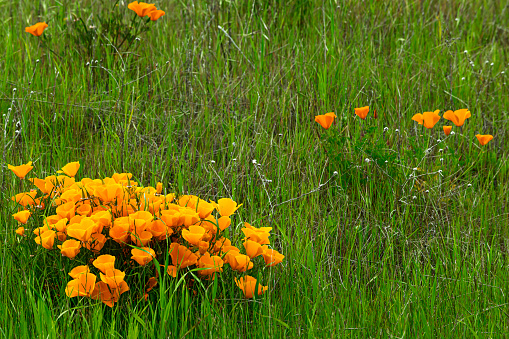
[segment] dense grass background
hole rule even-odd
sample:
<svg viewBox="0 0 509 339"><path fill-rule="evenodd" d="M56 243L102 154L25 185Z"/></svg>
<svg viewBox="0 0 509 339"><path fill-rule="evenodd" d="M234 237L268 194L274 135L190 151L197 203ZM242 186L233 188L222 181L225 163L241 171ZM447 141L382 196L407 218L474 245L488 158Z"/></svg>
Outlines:
<svg viewBox="0 0 509 339"><path fill-rule="evenodd" d="M0 1L1 19L0 94L2 161L0 200L1 244L0 335L4 337L303 337L503 337L508 335L509 258L508 168L507 159L508 122L509 8L506 1L212 1L156 2L167 14L130 44L116 34L114 16L122 17L124 30L134 17L126 2L82 1ZM14 233L16 224L10 215L16 210L9 198L21 189L6 164L18 164L35 161L33 176L48 176L68 162L80 160L82 177L102 177L125 170L146 186L162 180L170 191L195 194L209 200L228 196L244 204L234 222L238 233L242 222L274 228L273 246L286 256L284 263L262 274L270 291L254 302L241 299L241 292L227 279L218 286L204 286L196 297L176 282L164 279L150 301L124 297L113 310L94 302L69 300L64 293L70 262L31 243L19 243ZM417 112L469 108L473 115L455 135L444 139L441 120L433 131L424 131L409 119ZM333 111L338 115L335 125L326 132L314 122L314 116ZM25 27L44 20L50 25L40 39L23 32ZM368 104L371 109L369 118L361 123L352 110ZM474 134L494 134L494 140L480 148Z"/></svg>

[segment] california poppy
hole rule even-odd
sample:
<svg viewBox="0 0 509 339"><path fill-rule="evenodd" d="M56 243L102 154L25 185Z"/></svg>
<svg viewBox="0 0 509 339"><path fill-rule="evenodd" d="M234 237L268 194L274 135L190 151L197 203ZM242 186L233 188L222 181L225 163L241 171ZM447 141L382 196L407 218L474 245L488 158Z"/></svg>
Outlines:
<svg viewBox="0 0 509 339"><path fill-rule="evenodd" d="M8 169L9 169L14 172L14 174L20 178L20 179L24 179L27 174L33 169L32 162L30 161L26 164L25 164L18 166L13 166L8 164Z"/></svg>
<svg viewBox="0 0 509 339"><path fill-rule="evenodd" d="M411 119L417 122L425 127L429 129L433 128L435 124L439 121L441 117L437 114L441 111L440 110L436 110L433 112L427 112L415 114Z"/></svg>
<svg viewBox="0 0 509 339"><path fill-rule="evenodd" d="M493 136L491 135L483 135L477 134L476 136L480 144L484 146L485 145L491 140L493 139Z"/></svg>
<svg viewBox="0 0 509 339"><path fill-rule="evenodd" d="M70 177L74 177L79 169L80 167L80 166L79 162L72 162L67 164L59 171L56 172L59 173L63 173L68 176Z"/></svg>
<svg viewBox="0 0 509 339"><path fill-rule="evenodd" d="M337 116L332 112L331 112L323 115L321 115L315 116L315 122L319 123L324 129L329 129L331 126L334 120Z"/></svg>
<svg viewBox="0 0 509 339"><path fill-rule="evenodd" d="M136 12L136 13L139 17L143 17L148 15L152 12L157 10L156 6L153 4L149 4L142 2L138 3L138 1L134 1L134 2L128 4L128 8Z"/></svg>
<svg viewBox="0 0 509 339"><path fill-rule="evenodd" d="M254 277L250 276L246 276L240 279L235 278L235 282L238 287L242 290L246 298L253 298L255 292L257 280ZM257 293L259 295L263 294L268 288L267 286L263 286L260 284L258 284L258 288Z"/></svg>
<svg viewBox="0 0 509 339"><path fill-rule="evenodd" d="M466 119L471 117L471 112L467 109L462 109L454 111L450 110L446 111L443 115L444 119L452 121L458 127L463 125Z"/></svg>
<svg viewBox="0 0 509 339"><path fill-rule="evenodd" d="M81 242L77 240L71 239L63 242L62 245L58 245L57 247L61 250L62 255L72 259L80 252L81 244Z"/></svg>
<svg viewBox="0 0 509 339"><path fill-rule="evenodd" d="M451 133L452 127L453 126L443 126L443 130L445 134L445 135L449 135Z"/></svg>
<svg viewBox="0 0 509 339"><path fill-rule="evenodd" d="M159 19L161 17L165 15L165 12L161 10L155 10L149 13L149 18L150 16L151 21L155 21Z"/></svg>
<svg viewBox="0 0 509 339"><path fill-rule="evenodd" d="M12 215L14 218L16 220L22 224L26 224L31 214L30 211L26 210L23 210Z"/></svg>
<svg viewBox="0 0 509 339"><path fill-rule="evenodd" d="M151 261L155 256L155 251L152 249L147 247L143 247L139 249L133 249L131 250L132 256L131 258L135 260L136 262L142 266L144 266Z"/></svg>
<svg viewBox="0 0 509 339"><path fill-rule="evenodd" d="M369 111L369 106L364 106L366 107L356 108L355 109L355 114L361 118L363 120L365 120Z"/></svg>
<svg viewBox="0 0 509 339"><path fill-rule="evenodd" d="M40 22L33 25L25 28L25 32L27 32L35 36L41 36L43 32L48 26L45 22Z"/></svg>
<svg viewBox="0 0 509 339"><path fill-rule="evenodd" d="M221 216L226 216L228 217L232 215L236 210L242 206L242 204L238 205L236 202L229 198L221 198L223 199L219 199L217 203L211 201L211 204L215 206L216 210L218 210Z"/></svg>

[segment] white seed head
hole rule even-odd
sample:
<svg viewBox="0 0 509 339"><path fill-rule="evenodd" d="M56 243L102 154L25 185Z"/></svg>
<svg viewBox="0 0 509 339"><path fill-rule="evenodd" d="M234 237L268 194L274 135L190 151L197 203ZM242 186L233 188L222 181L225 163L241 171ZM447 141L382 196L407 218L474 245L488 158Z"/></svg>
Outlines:
<svg viewBox="0 0 509 339"><path fill-rule="evenodd" d="M455 132L453 131L452 130L450 134L452 135L455 135Z"/></svg>
<svg viewBox="0 0 509 339"><path fill-rule="evenodd" d="M334 171L333 173L333 177L334 176L338 175L338 171Z"/></svg>
<svg viewBox="0 0 509 339"><path fill-rule="evenodd" d="M213 160L210 161L211 164L215 164L215 161Z"/></svg>

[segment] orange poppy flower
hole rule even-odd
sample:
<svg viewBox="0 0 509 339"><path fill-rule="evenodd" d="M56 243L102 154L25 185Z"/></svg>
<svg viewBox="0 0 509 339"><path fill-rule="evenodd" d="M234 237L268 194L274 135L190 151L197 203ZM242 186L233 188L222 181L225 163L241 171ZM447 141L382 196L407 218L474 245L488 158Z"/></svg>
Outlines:
<svg viewBox="0 0 509 339"><path fill-rule="evenodd" d="M106 255L101 255L94 260L93 263L94 266L104 273L108 269L113 269L116 257L115 256L104 254Z"/></svg>
<svg viewBox="0 0 509 339"><path fill-rule="evenodd" d="M24 227L20 227L16 230L16 234L20 235L21 236L25 236L24 231L25 233L25 231Z"/></svg>
<svg viewBox="0 0 509 339"><path fill-rule="evenodd" d="M152 12L157 10L156 6L153 4L149 4L142 2L138 3L138 1L134 1L134 2L128 4L128 9L130 9L134 11L140 17L144 17L148 15Z"/></svg>
<svg viewBox="0 0 509 339"><path fill-rule="evenodd" d="M235 282L238 287L242 290L246 298L253 298L255 292L257 280L254 277L250 276L246 276L240 279L235 278ZM258 286L257 294L260 295L264 293L268 288L267 286L262 286L260 283Z"/></svg>
<svg viewBox="0 0 509 339"><path fill-rule="evenodd" d="M444 113L444 119L452 121L458 127L463 125L466 119L471 117L471 112L467 109L461 109L455 111L449 110Z"/></svg>
<svg viewBox="0 0 509 339"><path fill-rule="evenodd" d="M233 270L240 272L244 272L249 269L253 268L254 265L250 257L246 255L240 254L237 252L232 252L232 254L228 255L228 253L225 257L226 260Z"/></svg>
<svg viewBox="0 0 509 339"><path fill-rule="evenodd" d="M27 32L35 36L41 36L43 32L48 26L45 22L40 22L33 25L25 28L25 32Z"/></svg>
<svg viewBox="0 0 509 339"><path fill-rule="evenodd" d="M14 218L16 220L22 224L26 224L28 220L31 215L30 211L26 210L23 210L12 215Z"/></svg>
<svg viewBox="0 0 509 339"><path fill-rule="evenodd" d="M197 261L198 267L205 269L199 271L197 272L201 275L212 275L216 272L221 272L224 261L218 256L211 256L209 252L207 252Z"/></svg>
<svg viewBox="0 0 509 339"><path fill-rule="evenodd" d="M232 215L236 210L242 206L242 204L238 205L236 202L229 198L221 198L223 199L219 199L217 203L216 203L212 201L211 202L219 212L221 216L226 216L228 217Z"/></svg>
<svg viewBox="0 0 509 339"><path fill-rule="evenodd" d="M332 112L331 112L323 115L321 115L315 116L315 122L319 123L324 129L329 129L331 126L334 120L337 116Z"/></svg>
<svg viewBox="0 0 509 339"><path fill-rule="evenodd" d="M17 176L21 179L24 179L27 174L33 169L32 163L30 160L28 163L23 165L17 166L13 166L8 164L8 169L12 170L16 176Z"/></svg>
<svg viewBox="0 0 509 339"><path fill-rule="evenodd" d="M202 239L205 233L205 229L203 227L199 226L191 226L190 225L189 230L185 229L182 230L182 237L186 240L191 244L197 246Z"/></svg>
<svg viewBox="0 0 509 339"><path fill-rule="evenodd" d="M165 12L161 10L157 10L150 12L149 16L151 20L152 21L156 21L161 17L165 15Z"/></svg>
<svg viewBox="0 0 509 339"><path fill-rule="evenodd" d="M78 275L75 279L69 282L68 283L65 290L67 296L71 298L78 296L85 296L89 297L92 293L95 287L95 283L97 278L94 274L88 273L83 273Z"/></svg>
<svg viewBox="0 0 509 339"><path fill-rule="evenodd" d="M263 249L261 244L252 240L245 240L243 244L246 250L246 253L251 259L263 254Z"/></svg>
<svg viewBox="0 0 509 339"><path fill-rule="evenodd" d="M177 268L175 266L171 265L170 264L167 268L167 274L173 277L174 278L176 277L177 273Z"/></svg>
<svg viewBox="0 0 509 339"><path fill-rule="evenodd" d="M107 284L110 288L114 289L118 288L121 282L124 281L125 276L125 272L123 272L117 269L107 268L104 275L101 271L100 276L101 280Z"/></svg>
<svg viewBox="0 0 509 339"><path fill-rule="evenodd" d="M493 139L493 136L491 135L483 135L477 134L476 136L480 144L484 146L485 145L491 140Z"/></svg>
<svg viewBox="0 0 509 339"><path fill-rule="evenodd" d="M56 172L59 173L63 173L68 176L70 177L74 177L79 169L80 167L80 166L79 162L72 162L67 164L59 171Z"/></svg>
<svg viewBox="0 0 509 339"><path fill-rule="evenodd" d="M148 263L152 261L152 260L155 256L155 251L152 249L147 247L143 247L139 249L133 249L131 250L132 256L131 258L135 260L136 262L142 266L144 266Z"/></svg>
<svg viewBox="0 0 509 339"><path fill-rule="evenodd" d="M36 237L35 240L36 243L49 250L53 248L55 238L57 235L55 231L49 230L48 230Z"/></svg>
<svg viewBox="0 0 509 339"><path fill-rule="evenodd" d="M361 118L363 120L365 120L368 114L369 110L369 106L364 106L366 107L356 108L355 109L355 114Z"/></svg>
<svg viewBox="0 0 509 339"><path fill-rule="evenodd" d="M280 263L284 259L284 255L283 255L277 251L272 249L265 249L264 253L262 255L264 259L265 263L267 267L271 267L276 265Z"/></svg>
<svg viewBox="0 0 509 339"><path fill-rule="evenodd" d="M429 129L432 129L436 123L440 120L441 117L437 114L441 111L440 110L436 110L433 112L427 112L415 114L411 119L417 122L425 127Z"/></svg>
<svg viewBox="0 0 509 339"><path fill-rule="evenodd" d="M58 245L57 247L61 250L62 255L72 259L80 252L81 244L81 242L77 240L70 239L63 242L62 245Z"/></svg>
<svg viewBox="0 0 509 339"><path fill-rule="evenodd" d="M172 263L180 269L196 264L198 258L196 254L189 250L186 246L175 243L170 244L170 255L172 259Z"/></svg>
<svg viewBox="0 0 509 339"><path fill-rule="evenodd" d="M447 136L451 133L452 127L453 126L443 126L443 130L446 136L447 134Z"/></svg>

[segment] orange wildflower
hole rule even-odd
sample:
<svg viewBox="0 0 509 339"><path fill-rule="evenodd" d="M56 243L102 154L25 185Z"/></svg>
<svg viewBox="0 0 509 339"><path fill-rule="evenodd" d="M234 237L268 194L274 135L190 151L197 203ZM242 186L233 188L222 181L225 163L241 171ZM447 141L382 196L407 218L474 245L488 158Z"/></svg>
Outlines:
<svg viewBox="0 0 509 339"><path fill-rule="evenodd" d="M139 17L144 17L148 15L152 12L157 10L156 6L153 4L149 4L142 2L138 3L138 1L135 1L128 4L128 9L130 9L134 11Z"/></svg>
<svg viewBox="0 0 509 339"><path fill-rule="evenodd" d="M143 247L139 249L133 249L131 250L132 256L131 258L136 261L136 262L142 266L144 266L151 261L155 256L155 251L152 249L147 247Z"/></svg>
<svg viewBox="0 0 509 339"><path fill-rule="evenodd" d="M23 210L12 215L16 221L17 219L17 221L22 224L26 224L28 220L31 215L30 211L26 210Z"/></svg>
<svg viewBox="0 0 509 339"><path fill-rule="evenodd" d="M441 111L440 110L436 110L433 112L427 112L415 114L411 119L417 122L425 127L429 129L433 128L435 124L439 121L441 117L437 114Z"/></svg>
<svg viewBox="0 0 509 339"><path fill-rule="evenodd" d="M471 117L471 112L467 109L462 109L454 111L450 110L449 110L445 112L443 118L451 121L458 127L463 125L466 119Z"/></svg>
<svg viewBox="0 0 509 339"><path fill-rule="evenodd" d="M324 129L329 129L331 126L334 120L337 116L332 112L331 112L323 115L321 115L315 116L315 122L319 123Z"/></svg>
<svg viewBox="0 0 509 339"><path fill-rule="evenodd" d="M157 10L150 12L149 16L151 20L152 21L156 21L161 17L165 15L165 12L161 10Z"/></svg>
<svg viewBox="0 0 509 339"><path fill-rule="evenodd" d="M35 36L41 36L43 32L48 26L45 22L40 22L33 25L25 28L25 32L29 33Z"/></svg>
<svg viewBox="0 0 509 339"><path fill-rule="evenodd" d="M483 146L487 144L487 143L493 139L493 136L491 135L483 135L477 134L476 137L481 145Z"/></svg>
<svg viewBox="0 0 509 339"><path fill-rule="evenodd" d="M446 136L447 134L447 136L451 133L452 127L453 126L443 126L443 130Z"/></svg>
<svg viewBox="0 0 509 339"><path fill-rule="evenodd" d="M56 172L59 173L63 173L68 176L70 177L74 177L79 169L80 167L80 166L79 162L72 162L67 164L59 171Z"/></svg>
<svg viewBox="0 0 509 339"><path fill-rule="evenodd" d="M368 114L369 110L369 106L364 106L366 107L356 108L355 109L355 114L361 118L363 120L365 120Z"/></svg>
<svg viewBox="0 0 509 339"><path fill-rule="evenodd" d="M254 277L250 276L246 276L240 279L235 278L235 282L238 287L242 290L246 298L253 298L256 288L257 281ZM260 295L264 293L268 288L267 286L263 286L260 284L258 284L257 294Z"/></svg>
<svg viewBox="0 0 509 339"><path fill-rule="evenodd" d="M13 166L9 164L8 165L8 169L12 170L16 176L17 176L21 179L24 179L27 174L33 169L32 162L30 161L26 164L25 164L18 166Z"/></svg>

